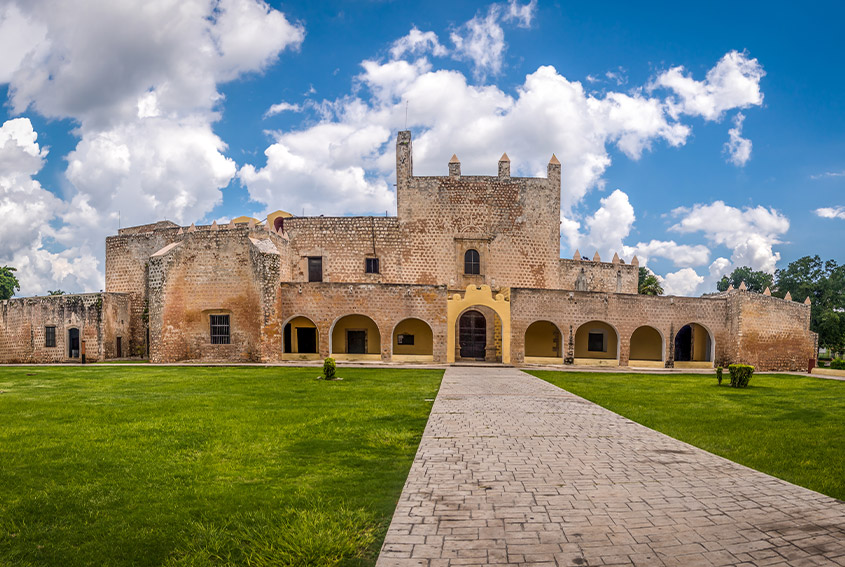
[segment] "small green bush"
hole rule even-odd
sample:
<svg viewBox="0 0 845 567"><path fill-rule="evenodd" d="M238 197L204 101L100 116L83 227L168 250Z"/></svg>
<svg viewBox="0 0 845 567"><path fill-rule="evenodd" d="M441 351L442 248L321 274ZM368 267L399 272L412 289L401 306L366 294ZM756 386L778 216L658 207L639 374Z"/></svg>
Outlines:
<svg viewBox="0 0 845 567"><path fill-rule="evenodd" d="M716 377L719 385L721 385L723 377L723 369L720 365L716 369Z"/></svg>
<svg viewBox="0 0 845 567"><path fill-rule="evenodd" d="M728 366L730 374L730 387L743 388L747 386L753 374L754 368L753 366L744 364L732 364Z"/></svg>
<svg viewBox="0 0 845 567"><path fill-rule="evenodd" d="M833 359L830 364L830 368L835 369L841 370L845 370L845 360L841 359Z"/></svg>
<svg viewBox="0 0 845 567"><path fill-rule="evenodd" d="M334 380L336 373L336 364L335 359L328 357L324 359L323 374L323 378L327 380Z"/></svg>

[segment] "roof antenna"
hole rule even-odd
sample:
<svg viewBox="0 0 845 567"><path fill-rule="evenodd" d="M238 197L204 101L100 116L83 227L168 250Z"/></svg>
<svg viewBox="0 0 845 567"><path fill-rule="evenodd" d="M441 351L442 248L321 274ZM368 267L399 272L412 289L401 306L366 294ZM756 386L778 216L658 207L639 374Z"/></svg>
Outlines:
<svg viewBox="0 0 845 567"><path fill-rule="evenodd" d="M406 100L406 104L405 121L405 128L403 129L407 130L408 114L408 108L409 102L410 101Z"/></svg>

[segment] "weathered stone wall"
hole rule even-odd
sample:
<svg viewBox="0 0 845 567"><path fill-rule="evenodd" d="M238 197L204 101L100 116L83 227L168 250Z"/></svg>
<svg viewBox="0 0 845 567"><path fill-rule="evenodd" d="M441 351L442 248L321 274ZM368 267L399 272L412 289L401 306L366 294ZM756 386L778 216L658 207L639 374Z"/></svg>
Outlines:
<svg viewBox="0 0 845 567"><path fill-rule="evenodd" d="M612 326L618 334L619 365L627 365L629 359L631 334L640 326L647 325L657 329L663 337L665 357L667 361L674 345L674 337L680 328L689 323L698 323L709 330L715 343L715 365L724 364L728 358L727 346L731 338L727 330L727 312L725 299L717 296L700 298L648 296L632 294L612 294L597 292L577 292L529 289L512 289L511 294L512 334L512 350L515 362L523 362L525 333L530 323L543 320L553 322L563 335L564 353L570 351L570 337L574 346L574 336L580 326L591 321L602 321Z"/></svg>
<svg viewBox="0 0 845 567"><path fill-rule="evenodd" d="M617 293L636 294L638 290L638 265L628 264L566 259L561 258L559 262L559 280L557 288L567 290L579 290L578 283L580 277L587 288L581 291L596 291L610 293Z"/></svg>
<svg viewBox="0 0 845 567"><path fill-rule="evenodd" d="M221 361L256 361L265 359L265 345L275 342L278 332L275 323L277 319L273 310L276 287L279 281L280 249L288 246L283 239L260 229L232 228L187 232L177 241L149 258L149 307L151 346L150 360L154 362L186 360ZM210 314L229 314L231 344L210 344Z"/></svg>
<svg viewBox="0 0 845 567"><path fill-rule="evenodd" d="M115 357L117 336L126 341L129 335L129 298L126 294L92 293L55 296L16 298L0 302L0 363L40 363L81 361L81 357L73 359L69 356L68 331L73 328L79 329L80 341L84 341L86 361L93 362ZM55 327L56 347L47 347L45 343L46 326Z"/></svg>
<svg viewBox="0 0 845 567"><path fill-rule="evenodd" d="M118 235L107 237L106 241L105 260L106 292L115 292L128 293L131 301L131 314L130 319L131 333L124 348L129 355L143 357L147 355L146 339L148 298L147 291L147 277L148 259L155 252L179 238L179 227L171 223L156 223L156 224L121 229Z"/></svg>
<svg viewBox="0 0 845 567"><path fill-rule="evenodd" d="M397 141L397 211L402 230L408 274L406 281L424 284L447 284L450 289L461 290L470 284L487 284L494 288L515 286L547 288L556 287L559 280L557 261L559 257L560 165L555 158L549 165L547 178L510 177L510 165L500 167L498 176L461 176L459 163L449 164L452 175L425 177L413 175L410 133L400 131ZM476 248L481 254L481 277L465 277L463 273L463 252L469 248Z"/></svg>
<svg viewBox="0 0 845 567"><path fill-rule="evenodd" d="M393 332L397 324L408 318L416 318L424 321L431 327L434 347L433 355L435 362L446 362L446 286L390 284L290 283L281 283L276 312L282 325L297 316L307 317L317 326L319 338L318 350L322 358L330 355L329 339L334 324L343 316L354 314L364 315L372 319L377 326L381 337L381 360L390 360L393 341ZM279 339L275 352L282 353L282 344Z"/></svg>
<svg viewBox="0 0 845 567"><path fill-rule="evenodd" d="M815 336L809 331L811 307L805 304L746 291L735 290L730 293L732 299L738 306L738 316L735 324L737 351L734 362L744 363L754 365L756 370L807 370L809 360L815 358Z"/></svg>
<svg viewBox="0 0 845 567"><path fill-rule="evenodd" d="M290 277L286 281L308 282L308 268L307 257L312 256L323 256L323 282L396 283L414 283L414 275L419 269L409 264L397 217L294 217L285 219L284 225L285 235L290 239L291 247L289 266ZM365 258L379 258L380 274L365 274Z"/></svg>

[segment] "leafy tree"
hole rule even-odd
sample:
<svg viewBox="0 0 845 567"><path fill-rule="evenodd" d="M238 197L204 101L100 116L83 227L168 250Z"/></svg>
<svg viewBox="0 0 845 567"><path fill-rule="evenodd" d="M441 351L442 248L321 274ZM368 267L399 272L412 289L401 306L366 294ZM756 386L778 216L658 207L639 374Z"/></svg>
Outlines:
<svg viewBox="0 0 845 567"><path fill-rule="evenodd" d="M638 293L646 295L662 295L664 291L658 279L648 268L640 267L639 269L638 282Z"/></svg>
<svg viewBox="0 0 845 567"><path fill-rule="evenodd" d="M774 275L761 271L755 271L746 265L735 269L729 276L724 276L717 283L717 290L721 292L726 291L731 284L734 288L738 288L742 282L745 282L747 289L754 292L761 293L768 287L772 288L774 279Z"/></svg>
<svg viewBox="0 0 845 567"><path fill-rule="evenodd" d="M845 265L839 267L834 260L821 261L819 255L802 257L791 263L784 269L776 271L776 288L773 294L782 298L788 291L794 300L802 301L809 296L812 304L811 317L811 330L819 334L819 346L837 351L845 350Z"/></svg>
<svg viewBox="0 0 845 567"><path fill-rule="evenodd" d="M13 267L5 266L0 269L0 300L8 299L12 297L16 291L20 291L20 285L14 273L17 269Z"/></svg>
<svg viewBox="0 0 845 567"><path fill-rule="evenodd" d="M60 289L56 289L58 290L48 290L48 295L53 296L57 296L64 295L66 292Z"/></svg>

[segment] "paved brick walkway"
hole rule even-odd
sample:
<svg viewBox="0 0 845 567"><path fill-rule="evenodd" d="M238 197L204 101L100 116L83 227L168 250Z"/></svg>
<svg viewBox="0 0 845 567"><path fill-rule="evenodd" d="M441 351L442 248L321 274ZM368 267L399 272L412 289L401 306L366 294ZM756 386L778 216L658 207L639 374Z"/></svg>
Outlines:
<svg viewBox="0 0 845 567"><path fill-rule="evenodd" d="M584 566L588 565L697 566L728 566L845 565L845 503L759 473L657 433L513 368L448 368L378 561L377 567L481 565Z"/></svg>

